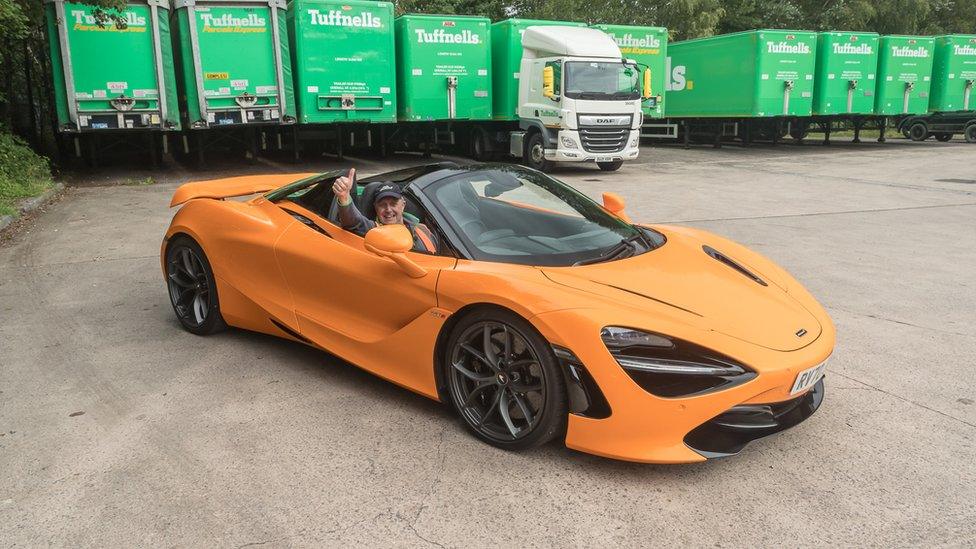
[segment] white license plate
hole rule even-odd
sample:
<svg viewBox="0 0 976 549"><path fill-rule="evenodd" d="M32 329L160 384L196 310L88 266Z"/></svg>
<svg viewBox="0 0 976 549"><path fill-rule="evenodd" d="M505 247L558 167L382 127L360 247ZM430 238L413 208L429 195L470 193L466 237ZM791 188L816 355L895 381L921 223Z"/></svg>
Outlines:
<svg viewBox="0 0 976 549"><path fill-rule="evenodd" d="M793 395L804 391L815 385L824 375L827 363L827 359L821 363L817 365L802 371L799 373L791 390L790 394Z"/></svg>
<svg viewBox="0 0 976 549"><path fill-rule="evenodd" d="M597 157L596 162L610 162L614 161L613 157Z"/></svg>

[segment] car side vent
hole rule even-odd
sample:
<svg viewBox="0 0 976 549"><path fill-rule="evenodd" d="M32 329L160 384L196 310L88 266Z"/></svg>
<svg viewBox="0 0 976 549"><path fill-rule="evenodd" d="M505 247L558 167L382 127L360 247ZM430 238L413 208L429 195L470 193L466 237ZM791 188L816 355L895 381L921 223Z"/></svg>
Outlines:
<svg viewBox="0 0 976 549"><path fill-rule="evenodd" d="M727 256L707 245L703 245L703 250L707 255L720 262L734 269L755 282L764 286L769 286L766 282L756 275Z"/></svg>

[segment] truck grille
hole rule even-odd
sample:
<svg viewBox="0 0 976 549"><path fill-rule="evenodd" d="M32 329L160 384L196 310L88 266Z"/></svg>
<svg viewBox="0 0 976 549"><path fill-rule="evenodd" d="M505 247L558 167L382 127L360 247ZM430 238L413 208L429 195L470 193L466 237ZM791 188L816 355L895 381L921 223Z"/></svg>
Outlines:
<svg viewBox="0 0 976 549"><path fill-rule="evenodd" d="M622 151L625 147L630 131L630 127L610 126L580 126L579 132L582 145L585 151L599 153L613 153Z"/></svg>

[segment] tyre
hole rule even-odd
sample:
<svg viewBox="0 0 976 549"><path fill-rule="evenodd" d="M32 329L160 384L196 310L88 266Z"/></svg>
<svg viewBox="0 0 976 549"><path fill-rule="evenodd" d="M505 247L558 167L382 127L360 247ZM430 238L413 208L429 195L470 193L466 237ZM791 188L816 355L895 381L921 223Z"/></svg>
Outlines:
<svg viewBox="0 0 976 549"><path fill-rule="evenodd" d="M920 122L915 122L909 127L908 132L908 136L911 140L916 141L923 141L927 139L929 135L927 127L924 123Z"/></svg>
<svg viewBox="0 0 976 549"><path fill-rule="evenodd" d="M489 150L488 137L485 131L478 128L473 130L470 135L469 150L469 156L475 160L482 162L490 160L492 155Z"/></svg>
<svg viewBox="0 0 976 549"><path fill-rule="evenodd" d="M597 162L597 164L602 171L612 172L620 169L623 164L622 159L617 161L607 162Z"/></svg>
<svg viewBox="0 0 976 549"><path fill-rule="evenodd" d="M936 133L934 134L933 134L936 140L940 142L947 142L951 140L954 134L950 133Z"/></svg>
<svg viewBox="0 0 976 549"><path fill-rule="evenodd" d="M968 143L976 143L976 123L973 123L965 128L964 133L965 141Z"/></svg>
<svg viewBox="0 0 976 549"><path fill-rule="evenodd" d="M543 135L538 132L533 132L525 146L525 150L524 159L527 166L534 169L544 172L548 172L552 167L553 163L545 159L545 143Z"/></svg>
<svg viewBox="0 0 976 549"><path fill-rule="evenodd" d="M172 306L177 317L184 329L198 335L206 335L218 332L227 327L220 313L216 284L211 266L201 247L189 237L180 236L173 239L168 246L166 256L167 283Z"/></svg>
<svg viewBox="0 0 976 549"><path fill-rule="evenodd" d="M519 450L538 446L565 434L568 413L566 391L561 371L549 345L527 321L512 313L501 310L483 310L464 317L452 330L442 362L449 400L466 428L476 437L494 446L508 450Z"/></svg>
<svg viewBox="0 0 976 549"><path fill-rule="evenodd" d="M808 135L808 130L799 128L792 128L790 131L790 135L793 139L797 141L801 141L805 139Z"/></svg>

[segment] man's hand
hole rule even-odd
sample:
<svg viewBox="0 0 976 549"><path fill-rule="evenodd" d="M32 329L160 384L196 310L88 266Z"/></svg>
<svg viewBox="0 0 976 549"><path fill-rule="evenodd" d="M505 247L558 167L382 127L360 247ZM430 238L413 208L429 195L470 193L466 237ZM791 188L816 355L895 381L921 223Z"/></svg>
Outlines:
<svg viewBox="0 0 976 549"><path fill-rule="evenodd" d="M334 182L332 188L338 200L339 204L344 206L351 203L350 193L352 189L353 182L355 181L355 168L351 168L349 171L347 176L337 178Z"/></svg>

